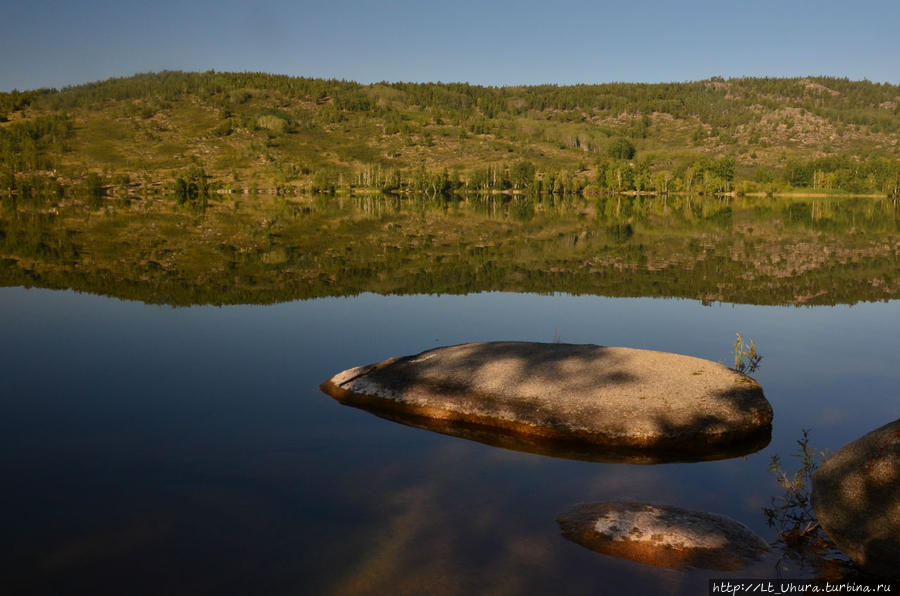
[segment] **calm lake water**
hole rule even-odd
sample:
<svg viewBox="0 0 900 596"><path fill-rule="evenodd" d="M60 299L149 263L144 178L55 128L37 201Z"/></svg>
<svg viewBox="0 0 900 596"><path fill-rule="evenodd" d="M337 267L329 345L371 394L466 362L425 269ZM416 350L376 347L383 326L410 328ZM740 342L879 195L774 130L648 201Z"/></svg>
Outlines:
<svg viewBox="0 0 900 596"><path fill-rule="evenodd" d="M780 490L766 465L778 453L790 470L803 428L816 448L833 450L900 416L900 302L894 300L823 306L760 306L705 300L515 292L391 295L368 293L257 305L171 307L65 290L0 287L0 465L4 478L0 499L0 584L4 593L255 594L531 593L608 594L704 593L709 577L774 577L781 550L750 568L735 573L657 568L593 552L561 537L555 518L576 503L623 499L726 514L774 542L762 510ZM342 369L444 345L489 340L561 341L673 351L731 364L736 331L754 339L764 357L756 376L775 410L772 443L753 455L720 461L651 465L593 463L511 451L394 423L340 404L318 390L318 384ZM780 567L784 577L815 577L815 568L792 559ZM878 270L896 273L896 250L888 247ZM6 248L7 261L22 269L21 249ZM5 238L11 248L13 226L7 218ZM637 240L647 230L634 223ZM47 280L55 255L40 278Z"/></svg>

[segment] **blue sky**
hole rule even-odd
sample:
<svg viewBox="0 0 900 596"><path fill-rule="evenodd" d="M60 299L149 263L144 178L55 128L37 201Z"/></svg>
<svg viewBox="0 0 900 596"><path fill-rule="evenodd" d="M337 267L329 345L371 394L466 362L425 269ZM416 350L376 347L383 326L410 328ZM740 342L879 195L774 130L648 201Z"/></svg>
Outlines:
<svg viewBox="0 0 900 596"><path fill-rule="evenodd" d="M261 71L293 75L341 78L360 81L462 81L492 85L626 81L650 82L695 80L715 76L782 76L827 75L900 83L900 3L893 1L695 1L497 1L307 1L261 0L252 3L229 0L89 1L13 0L0 11L0 90L56 87L162 69L238 71Z"/></svg>

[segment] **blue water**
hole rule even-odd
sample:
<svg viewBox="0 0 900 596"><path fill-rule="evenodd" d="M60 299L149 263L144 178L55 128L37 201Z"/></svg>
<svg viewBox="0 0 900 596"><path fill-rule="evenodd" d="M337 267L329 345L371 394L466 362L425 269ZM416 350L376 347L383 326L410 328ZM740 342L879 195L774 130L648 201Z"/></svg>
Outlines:
<svg viewBox="0 0 900 596"><path fill-rule="evenodd" d="M779 490L766 465L776 452L790 465L802 429L810 429L811 444L832 450L900 416L900 301L832 307L765 307L666 300L491 293L465 296L362 296L259 306L171 308L68 292L0 288L0 471L0 586L5 593L190 594L248 593L359 594L382 593L695 593L706 590L706 579L729 573L656 568L595 553L560 537L555 518L574 503L626 499L727 514L773 541L761 509ZM753 338L765 357L756 375L775 411L772 444L754 455L723 461L645 466L583 462L510 451L393 423L338 403L319 391L318 384L340 370L441 345L484 340L564 341L680 352L730 364L736 331ZM772 576L770 559L735 576Z"/></svg>

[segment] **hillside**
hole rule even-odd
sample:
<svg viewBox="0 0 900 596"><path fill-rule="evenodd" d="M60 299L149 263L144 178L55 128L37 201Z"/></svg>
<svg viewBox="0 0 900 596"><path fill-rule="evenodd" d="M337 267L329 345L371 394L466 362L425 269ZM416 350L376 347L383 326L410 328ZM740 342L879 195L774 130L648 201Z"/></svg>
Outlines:
<svg viewBox="0 0 900 596"><path fill-rule="evenodd" d="M574 86L484 87L458 83L380 83L372 85L254 73L160 72L65 88L0 94L0 192L148 196L178 193L185 199L217 190L274 190L287 194L338 189L421 190L434 194L454 189L540 192L598 191L777 192L790 190L898 195L900 188L900 86L832 78L750 78L662 84L618 83Z"/></svg>

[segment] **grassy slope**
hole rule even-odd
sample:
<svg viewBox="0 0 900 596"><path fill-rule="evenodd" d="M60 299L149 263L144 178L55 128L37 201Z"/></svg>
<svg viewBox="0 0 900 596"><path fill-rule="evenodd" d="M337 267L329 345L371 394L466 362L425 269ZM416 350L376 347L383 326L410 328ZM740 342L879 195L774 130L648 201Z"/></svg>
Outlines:
<svg viewBox="0 0 900 596"><path fill-rule="evenodd" d="M219 185L240 187L309 186L317 172L326 171L338 185L367 184L366 172L396 168L407 174L422 166L429 170L449 169L465 179L476 169L491 165L504 167L526 158L543 173L567 170L587 181L613 138L625 136L637 147L637 160L649 160L651 171L676 170L702 157L734 157L738 177L752 179L768 168L778 174L789 160L835 156L845 159L878 157L896 160L900 151L900 87L834 79L737 79L661 85L617 84L597 86L488 88L459 85L357 84L264 75L208 73L160 73L106 81L59 91L25 94L27 102L1 93L0 112L6 115L5 129L53 113L66 113L74 128L63 144L43 149L61 183L79 183L90 171L102 173L107 184L117 175L128 175L137 194L163 188L188 167L198 165Z"/></svg>

